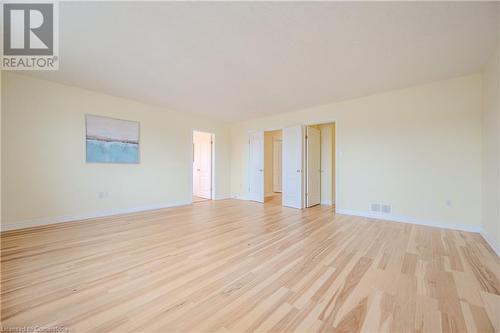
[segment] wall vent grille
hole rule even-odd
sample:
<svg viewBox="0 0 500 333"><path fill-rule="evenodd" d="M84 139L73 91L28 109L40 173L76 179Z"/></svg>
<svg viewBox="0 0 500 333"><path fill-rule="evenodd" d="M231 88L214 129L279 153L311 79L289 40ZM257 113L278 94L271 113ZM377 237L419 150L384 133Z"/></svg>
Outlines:
<svg viewBox="0 0 500 333"><path fill-rule="evenodd" d="M381 207L380 204L376 203L371 203L370 206L370 211L375 212L379 212L381 211Z"/></svg>
<svg viewBox="0 0 500 333"><path fill-rule="evenodd" d="M392 209L391 205L383 204L381 206L381 212L383 213L390 214L392 210Z"/></svg>
<svg viewBox="0 0 500 333"><path fill-rule="evenodd" d="M370 211L373 212L388 214L392 213L392 206L389 204L374 203L370 203L369 208Z"/></svg>

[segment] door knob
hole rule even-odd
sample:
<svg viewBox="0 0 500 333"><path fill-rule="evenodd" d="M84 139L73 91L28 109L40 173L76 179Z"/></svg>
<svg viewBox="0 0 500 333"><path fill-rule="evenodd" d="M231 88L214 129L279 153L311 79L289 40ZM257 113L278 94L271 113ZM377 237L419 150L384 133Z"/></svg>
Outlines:
<svg viewBox="0 0 500 333"><path fill-rule="evenodd" d="M202 171L199 169L197 169L197 171Z"/></svg>
<svg viewBox="0 0 500 333"><path fill-rule="evenodd" d="M297 169L296 172L299 173L302 171L299 169Z"/></svg>
<svg viewBox="0 0 500 333"><path fill-rule="evenodd" d="M263 172L263 169L259 169L260 172Z"/></svg>

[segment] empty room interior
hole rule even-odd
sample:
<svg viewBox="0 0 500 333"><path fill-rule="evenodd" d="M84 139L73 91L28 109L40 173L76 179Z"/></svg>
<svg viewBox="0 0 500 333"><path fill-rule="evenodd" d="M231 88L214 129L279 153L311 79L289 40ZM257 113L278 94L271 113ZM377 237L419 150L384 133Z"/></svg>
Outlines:
<svg viewBox="0 0 500 333"><path fill-rule="evenodd" d="M161 2L35 2L2 1L1 140L0 327L5 332L500 332L500 2Z"/></svg>

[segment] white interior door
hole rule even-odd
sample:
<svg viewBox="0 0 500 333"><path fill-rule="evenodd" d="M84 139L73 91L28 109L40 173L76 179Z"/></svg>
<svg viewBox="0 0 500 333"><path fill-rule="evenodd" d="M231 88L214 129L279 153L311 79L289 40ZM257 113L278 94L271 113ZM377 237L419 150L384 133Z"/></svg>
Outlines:
<svg viewBox="0 0 500 333"><path fill-rule="evenodd" d="M193 135L193 195L204 198L211 199L211 190L212 186L211 182L212 178L212 133L197 132L195 131Z"/></svg>
<svg viewBox="0 0 500 333"><path fill-rule="evenodd" d="M194 133L193 138L193 195L195 196L199 196L200 192L200 170L201 170L199 157L200 155L200 146L197 141L196 139L197 139L196 133Z"/></svg>
<svg viewBox="0 0 500 333"><path fill-rule="evenodd" d="M321 131L312 127L307 127L306 132L306 207L309 207L320 204L321 198Z"/></svg>
<svg viewBox="0 0 500 333"><path fill-rule="evenodd" d="M320 125L321 135L321 204L326 205L333 205L333 168L334 164L333 159L333 124L324 124Z"/></svg>
<svg viewBox="0 0 500 333"><path fill-rule="evenodd" d="M283 195L282 200L284 206L302 209L303 207L303 169L304 131L303 126L294 126L283 129L282 167L283 171L282 186Z"/></svg>
<svg viewBox="0 0 500 333"><path fill-rule="evenodd" d="M277 140L273 142L273 192L282 192L282 142L281 140Z"/></svg>
<svg viewBox="0 0 500 333"><path fill-rule="evenodd" d="M248 195L248 199L253 201L264 202L264 132L254 132L249 135L249 161L248 188L249 192Z"/></svg>

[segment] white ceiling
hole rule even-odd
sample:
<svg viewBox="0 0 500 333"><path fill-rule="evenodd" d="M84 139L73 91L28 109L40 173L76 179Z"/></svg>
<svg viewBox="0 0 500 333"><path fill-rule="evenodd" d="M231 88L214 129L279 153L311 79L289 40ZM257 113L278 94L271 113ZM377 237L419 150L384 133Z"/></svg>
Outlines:
<svg viewBox="0 0 500 333"><path fill-rule="evenodd" d="M145 3L129 2L60 2L60 70L56 72L34 72L30 75L162 106L178 111L195 113L229 121L241 120L323 104L382 91L478 72L494 49L497 36L498 4L493 2L478 3L382 2L152 2Z"/></svg>

